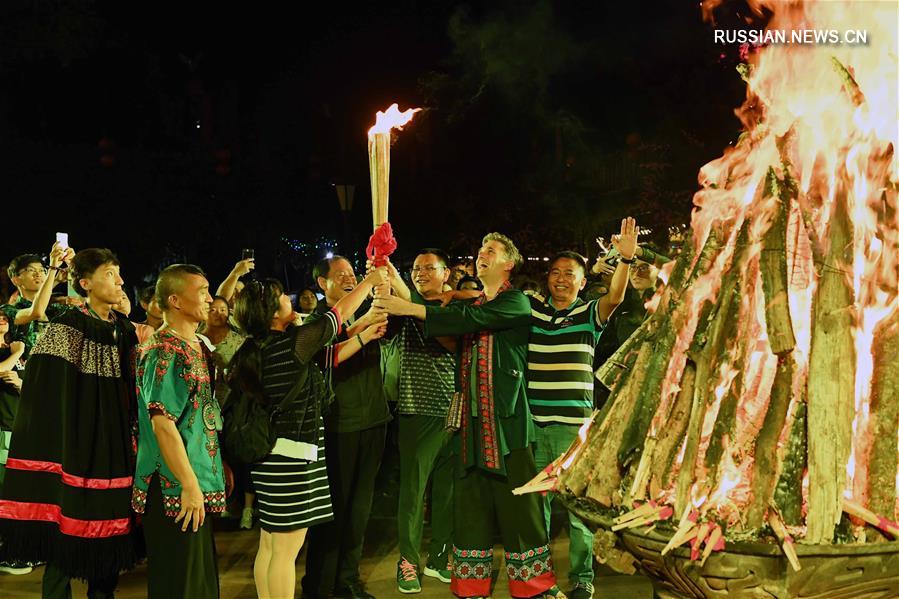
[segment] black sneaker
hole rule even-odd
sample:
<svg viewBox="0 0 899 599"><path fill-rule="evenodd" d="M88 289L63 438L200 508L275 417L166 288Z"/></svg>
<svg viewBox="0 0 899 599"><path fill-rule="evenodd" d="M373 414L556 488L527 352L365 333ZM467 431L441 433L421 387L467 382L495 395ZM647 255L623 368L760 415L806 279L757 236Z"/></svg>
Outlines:
<svg viewBox="0 0 899 599"><path fill-rule="evenodd" d="M375 597L366 591L362 582L358 580L348 583L347 587L335 591L333 596L339 599L376 599Z"/></svg>
<svg viewBox="0 0 899 599"><path fill-rule="evenodd" d="M594 586L588 582L578 582L571 590L568 594L568 599L592 599L594 594Z"/></svg>

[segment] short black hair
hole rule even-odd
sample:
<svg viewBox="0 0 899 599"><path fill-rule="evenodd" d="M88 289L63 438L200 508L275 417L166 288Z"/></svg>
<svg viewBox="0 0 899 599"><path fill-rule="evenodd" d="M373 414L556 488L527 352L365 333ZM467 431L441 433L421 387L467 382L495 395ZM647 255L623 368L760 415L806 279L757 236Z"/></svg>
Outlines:
<svg viewBox="0 0 899 599"><path fill-rule="evenodd" d="M157 303L160 309L164 311L169 308L168 301L168 297L181 291L184 275L195 275L206 277L205 272L198 266L190 264L174 264L167 267L160 272L155 287L155 294Z"/></svg>
<svg viewBox="0 0 899 599"><path fill-rule="evenodd" d="M70 279L74 288L79 295L86 298L89 293L81 287L80 280L83 278L88 278L93 275L96 270L102 266L108 264L119 266L120 262L116 256L111 250L103 248L89 248L77 252L71 262L71 266Z"/></svg>
<svg viewBox="0 0 899 599"><path fill-rule="evenodd" d="M319 277L327 278L330 272L331 265L336 261L341 260L349 261L347 258L341 255L334 255L330 258L324 258L316 263L313 269L313 281L317 281Z"/></svg>
<svg viewBox="0 0 899 599"><path fill-rule="evenodd" d="M450 261L449 257L443 250L436 248L424 248L417 252L416 257L428 254L435 255L445 268L450 266Z"/></svg>
<svg viewBox="0 0 899 599"><path fill-rule="evenodd" d="M18 276L19 272L26 268L29 264L38 263L43 264L41 255L37 254L23 254L12 259L8 266L7 273L10 279L13 277Z"/></svg>
<svg viewBox="0 0 899 599"><path fill-rule="evenodd" d="M153 299L155 295L155 284L143 287L139 293L138 300L140 304L145 304L149 305Z"/></svg>
<svg viewBox="0 0 899 599"><path fill-rule="evenodd" d="M566 250L557 253L550 259L549 264L550 271L557 260L564 259L569 259L575 261L581 268L584 273L587 274L587 260L580 254L573 251Z"/></svg>

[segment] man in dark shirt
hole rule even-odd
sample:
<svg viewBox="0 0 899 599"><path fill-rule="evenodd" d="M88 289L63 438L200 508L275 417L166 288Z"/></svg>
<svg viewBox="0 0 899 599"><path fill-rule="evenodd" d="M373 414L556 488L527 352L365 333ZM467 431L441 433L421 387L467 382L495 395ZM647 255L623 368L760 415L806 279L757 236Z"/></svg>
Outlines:
<svg viewBox="0 0 899 599"><path fill-rule="evenodd" d="M303 596L312 599L323 598L331 595L351 599L373 599L359 579L359 568L365 531L370 515L376 475L379 469L386 439L387 424L391 417L384 393L380 364L379 344L363 346L354 359L334 370L332 376L335 398L325 418L325 448L334 515L334 521L310 528L308 541L306 573L302 581ZM351 264L342 255L319 261L313 272L314 278L326 297L305 322L320 318L344 296L355 288L357 281ZM338 342L352 339L374 321L374 315L365 303L347 323L347 331L338 338Z"/></svg>

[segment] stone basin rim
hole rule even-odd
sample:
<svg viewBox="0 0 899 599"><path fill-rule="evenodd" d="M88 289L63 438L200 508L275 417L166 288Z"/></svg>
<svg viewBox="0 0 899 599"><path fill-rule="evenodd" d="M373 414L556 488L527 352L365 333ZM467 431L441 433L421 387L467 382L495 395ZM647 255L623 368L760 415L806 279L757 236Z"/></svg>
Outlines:
<svg viewBox="0 0 899 599"><path fill-rule="evenodd" d="M796 542L794 546L798 557L831 557L839 555L867 555L889 553L899 553L899 540L879 543L857 543L809 545ZM728 541L724 551L728 553L759 556L783 556L783 551L779 544L759 542L732 542ZM637 537L662 544L666 544L671 537L654 531L648 534L648 527L637 527L618 531L617 534ZM689 543L677 548L689 547Z"/></svg>

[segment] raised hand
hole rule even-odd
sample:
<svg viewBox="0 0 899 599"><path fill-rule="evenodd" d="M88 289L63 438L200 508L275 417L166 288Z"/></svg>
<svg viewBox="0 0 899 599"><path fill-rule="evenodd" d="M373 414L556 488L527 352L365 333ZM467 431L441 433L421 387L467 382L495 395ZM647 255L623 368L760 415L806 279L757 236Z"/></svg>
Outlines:
<svg viewBox="0 0 899 599"><path fill-rule="evenodd" d="M408 315L408 309L411 303L396 296L388 295L377 297L373 303L373 307L378 314L392 315L397 316L403 316Z"/></svg>
<svg viewBox="0 0 899 599"><path fill-rule="evenodd" d="M52 247L49 256L49 266L52 268L58 268L62 263L67 254L67 248L60 246L59 242L55 242Z"/></svg>
<svg viewBox="0 0 899 599"><path fill-rule="evenodd" d="M235 274L239 277L241 277L247 274L255 268L255 258L247 258L237 262L231 272Z"/></svg>
<svg viewBox="0 0 899 599"><path fill-rule="evenodd" d="M388 281L388 272L386 267L378 267L369 272L365 280L369 284L375 289L382 285L386 284Z"/></svg>
<svg viewBox="0 0 899 599"><path fill-rule="evenodd" d="M386 314L384 317L377 322L372 324L365 329L360 334L364 343L367 344L383 337L386 332L387 326Z"/></svg>
<svg viewBox="0 0 899 599"><path fill-rule="evenodd" d="M598 257L595 263L592 268L592 272L595 274L613 274L615 270L615 266L609 265L609 257L604 255L599 257Z"/></svg>
<svg viewBox="0 0 899 599"><path fill-rule="evenodd" d="M612 236L612 246L619 252L623 259L628 260L633 260L637 247L637 240L639 229L634 218L628 217L622 220L621 225L620 234Z"/></svg>

